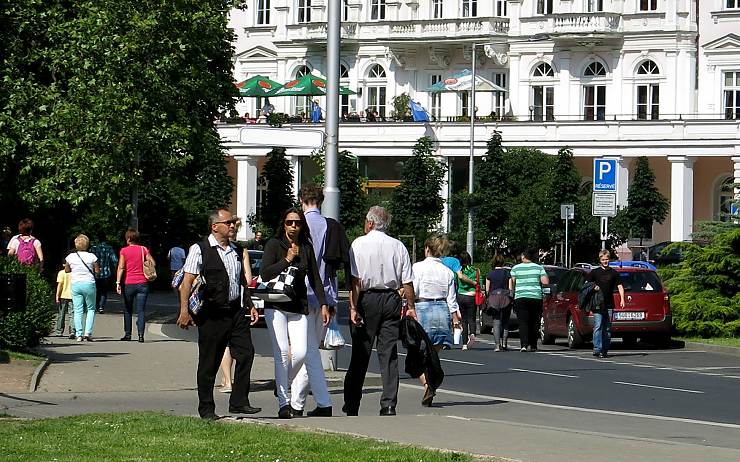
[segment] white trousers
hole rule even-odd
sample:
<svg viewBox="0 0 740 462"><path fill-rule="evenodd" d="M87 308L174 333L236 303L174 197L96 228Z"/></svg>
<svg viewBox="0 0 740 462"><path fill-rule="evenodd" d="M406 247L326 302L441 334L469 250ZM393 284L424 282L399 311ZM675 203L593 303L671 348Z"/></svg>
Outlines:
<svg viewBox="0 0 740 462"><path fill-rule="evenodd" d="M303 365L306 354L308 325L306 315L284 312L276 309L266 308L265 313L266 322L273 346L274 364L278 403L281 408L289 404L288 389L293 378Z"/></svg>
<svg viewBox="0 0 740 462"><path fill-rule="evenodd" d="M332 405L324 372L319 345L324 329L323 322L320 309L310 309L307 319L308 329L307 350L304 364L293 379L291 387L291 406L295 409L300 410L304 409L309 389L309 384L318 407L328 407Z"/></svg>

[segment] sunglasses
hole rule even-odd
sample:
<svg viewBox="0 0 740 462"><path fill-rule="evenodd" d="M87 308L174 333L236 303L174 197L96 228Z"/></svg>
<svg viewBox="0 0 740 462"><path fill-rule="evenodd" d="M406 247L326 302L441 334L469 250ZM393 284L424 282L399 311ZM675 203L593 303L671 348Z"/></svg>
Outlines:
<svg viewBox="0 0 740 462"><path fill-rule="evenodd" d="M287 226L293 226L300 227L302 224L301 220L285 220L284 223Z"/></svg>
<svg viewBox="0 0 740 462"><path fill-rule="evenodd" d="M238 219L230 219L232 220L220 221L213 223L216 224L226 224L227 226L234 225L238 222Z"/></svg>

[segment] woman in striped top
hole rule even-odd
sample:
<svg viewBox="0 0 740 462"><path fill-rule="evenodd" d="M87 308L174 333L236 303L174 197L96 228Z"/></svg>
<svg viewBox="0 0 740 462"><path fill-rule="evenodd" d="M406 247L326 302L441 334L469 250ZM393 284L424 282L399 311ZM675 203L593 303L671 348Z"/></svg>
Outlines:
<svg viewBox="0 0 740 462"><path fill-rule="evenodd" d="M544 268L540 265L533 262L537 260L537 251L529 250L521 254L521 263L514 266L511 270L509 282L509 288L514 294L514 309L518 317L521 346L521 351L536 351L539 332L540 320L542 314L543 302L542 286L550 283Z"/></svg>

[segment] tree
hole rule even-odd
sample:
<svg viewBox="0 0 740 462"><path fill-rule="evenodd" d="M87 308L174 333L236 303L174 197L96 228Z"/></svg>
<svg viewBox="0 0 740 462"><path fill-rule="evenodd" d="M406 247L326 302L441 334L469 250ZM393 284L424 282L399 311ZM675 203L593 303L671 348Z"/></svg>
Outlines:
<svg viewBox="0 0 740 462"><path fill-rule="evenodd" d="M267 189L264 203L262 209L261 221L273 229L278 226L279 219L285 210L295 205L295 201L292 188L293 180L293 172L290 164L285 155L285 148L279 147L274 147L267 155L267 159L263 169L263 174L267 183Z"/></svg>
<svg viewBox="0 0 740 462"><path fill-rule="evenodd" d="M364 190L367 179L361 176L358 168L357 159L350 151L344 150L338 152L338 170L337 174L340 197L339 220L347 229L362 225L364 217L367 211L367 195ZM318 166L321 173L313 178L314 183L324 186L325 154L325 149L312 153L311 158Z"/></svg>
<svg viewBox="0 0 740 462"><path fill-rule="evenodd" d="M428 232L436 227L442 216L444 201L439 194L447 168L432 156L433 148L433 141L427 136L419 138L413 149L412 156L405 161L401 175L403 181L394 191L391 199L390 208L393 216L392 227L395 234L410 234L415 236L418 242L424 241Z"/></svg>
<svg viewBox="0 0 740 462"><path fill-rule="evenodd" d="M654 222L662 223L668 214L669 202L658 190L655 186L655 177L647 157L638 157L634 178L628 189L628 205L626 209L627 218L629 222L632 236L639 236L641 246L644 238L652 235L652 227Z"/></svg>
<svg viewBox="0 0 740 462"><path fill-rule="evenodd" d="M233 32L227 27L229 8L239 3L220 0L144 3L127 0L108 0L76 2L25 0L9 0L0 7L4 25L0 34L0 80L4 81L0 97L0 202L20 202L23 210L66 210L70 224L120 235L132 210L132 194L138 191L140 220L144 232L158 237L162 228L191 240L205 228L201 224L209 209L228 204L232 188L213 121L220 112L232 110L236 93L232 76Z"/></svg>
<svg viewBox="0 0 740 462"><path fill-rule="evenodd" d="M507 217L506 205L509 198L509 192L506 186L506 168L504 164L504 151L500 132L495 131L487 144L487 152L481 161L475 165L474 192L467 204L466 208L474 210L474 223L476 236L483 238L489 247L498 248L502 243L501 228Z"/></svg>

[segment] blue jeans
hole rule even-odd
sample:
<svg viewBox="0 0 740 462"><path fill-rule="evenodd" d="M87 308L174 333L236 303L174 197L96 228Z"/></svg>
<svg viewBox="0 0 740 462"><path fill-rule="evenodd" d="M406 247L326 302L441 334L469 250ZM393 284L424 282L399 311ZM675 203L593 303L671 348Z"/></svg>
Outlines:
<svg viewBox="0 0 740 462"><path fill-rule="evenodd" d="M139 336L144 336L145 326L145 307L149 291L148 283L140 284L126 284L124 290L124 300L125 304L124 315L124 336L131 337L133 309L135 305L137 316L137 328Z"/></svg>
<svg viewBox="0 0 740 462"><path fill-rule="evenodd" d="M593 320L594 324L593 331L593 345L595 353L602 353L606 354L609 350L611 338L611 329L613 310L609 310L593 311Z"/></svg>

